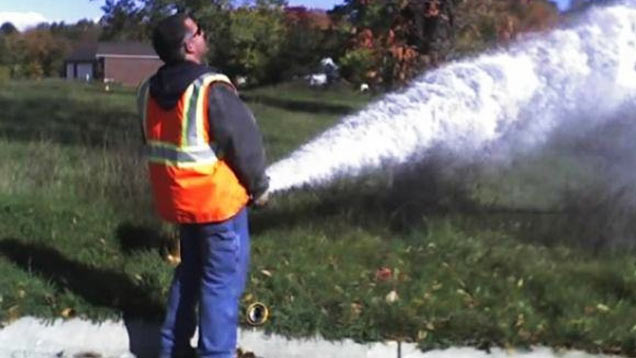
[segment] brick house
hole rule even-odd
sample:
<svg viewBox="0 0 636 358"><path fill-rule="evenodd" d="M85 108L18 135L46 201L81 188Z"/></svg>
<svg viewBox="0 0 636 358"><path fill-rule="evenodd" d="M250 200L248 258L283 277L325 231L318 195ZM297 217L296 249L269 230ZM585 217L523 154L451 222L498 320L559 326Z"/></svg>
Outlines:
<svg viewBox="0 0 636 358"><path fill-rule="evenodd" d="M130 86L136 86L143 80L155 72L163 63L150 45L138 42L94 42L80 45L65 61L65 78L70 79L75 79L89 81L95 80L107 82L115 82Z"/></svg>

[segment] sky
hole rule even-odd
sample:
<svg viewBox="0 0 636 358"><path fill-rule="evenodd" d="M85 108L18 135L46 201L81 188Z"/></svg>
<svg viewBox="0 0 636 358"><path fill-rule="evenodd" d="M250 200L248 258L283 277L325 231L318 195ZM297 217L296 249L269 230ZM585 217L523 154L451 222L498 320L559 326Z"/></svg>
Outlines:
<svg viewBox="0 0 636 358"><path fill-rule="evenodd" d="M58 22L63 21L67 23L74 23L81 19L89 19L98 20L101 16L102 12L100 8L104 2L103 0L23 0L19 1L11 0L0 0L0 24L8 21L13 23L18 29L23 30L28 27L43 22ZM344 0L288 0L289 6L304 6L310 8L315 8L330 9L337 5L342 4ZM571 0L555 0L560 9L564 9Z"/></svg>

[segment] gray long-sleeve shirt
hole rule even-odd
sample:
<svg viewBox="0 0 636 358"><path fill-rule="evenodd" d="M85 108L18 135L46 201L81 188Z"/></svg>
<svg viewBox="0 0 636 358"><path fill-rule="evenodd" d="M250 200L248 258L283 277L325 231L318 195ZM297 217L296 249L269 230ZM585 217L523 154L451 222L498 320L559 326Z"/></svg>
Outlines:
<svg viewBox="0 0 636 358"><path fill-rule="evenodd" d="M227 162L252 197L256 198L268 188L268 179L265 174L265 156L262 137L252 113L241 100L232 88L222 83L214 83L209 92L209 109L210 127L214 136L214 140L221 155Z"/></svg>

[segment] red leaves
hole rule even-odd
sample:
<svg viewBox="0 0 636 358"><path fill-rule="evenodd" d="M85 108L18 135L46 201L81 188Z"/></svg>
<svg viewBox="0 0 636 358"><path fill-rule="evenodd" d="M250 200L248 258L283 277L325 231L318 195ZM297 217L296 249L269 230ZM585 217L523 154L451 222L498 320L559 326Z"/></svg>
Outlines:
<svg viewBox="0 0 636 358"><path fill-rule="evenodd" d="M435 54L436 50L431 42L437 41L436 37L448 36L441 32L437 34L436 29L447 25L451 13L445 1L453 0L393 0L384 2L369 0L349 0L346 8L349 13L354 15L352 36L349 52L354 52L362 49L370 51L372 65L363 70L354 67L353 71L359 71L363 81L377 84L384 83L389 86L406 83L418 73L431 64L431 58L438 58Z"/></svg>
<svg viewBox="0 0 636 358"><path fill-rule="evenodd" d="M387 267L382 267L378 269L377 268L375 275L375 280L379 282L383 282L387 281L391 279L393 275L391 268Z"/></svg>

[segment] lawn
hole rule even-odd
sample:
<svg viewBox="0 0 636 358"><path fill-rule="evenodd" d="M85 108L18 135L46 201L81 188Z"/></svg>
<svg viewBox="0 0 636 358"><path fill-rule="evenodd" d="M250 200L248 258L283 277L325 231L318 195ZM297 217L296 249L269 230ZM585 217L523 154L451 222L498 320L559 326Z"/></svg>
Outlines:
<svg viewBox="0 0 636 358"><path fill-rule="evenodd" d="M636 260L632 247L615 238L613 202L599 189L581 197L581 188L595 183L590 174L595 169L586 161L545 150L507 168L448 168L432 160L388 173L371 173L357 179L342 179L325 188L298 190L276 196L267 208L252 211L252 270L242 306L258 300L269 306L272 318L261 329L290 336L321 335L329 339L352 338L360 342L390 339L417 342L423 350L453 345L492 346L526 346L538 344L636 356ZM5 324L21 316L103 318L139 317L151 320L160 320L173 266L165 261L166 247L175 235L174 227L160 222L152 212L132 91L121 87L106 93L98 86L50 80L35 82L8 82L0 84L0 231L0 318ZM255 114L263 132L270 162L281 158L346 115L364 106L371 98L344 88L320 91L293 84L247 90L242 95ZM632 222L633 213L620 213L625 222Z"/></svg>

